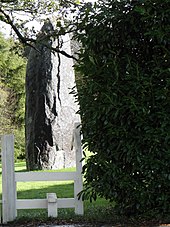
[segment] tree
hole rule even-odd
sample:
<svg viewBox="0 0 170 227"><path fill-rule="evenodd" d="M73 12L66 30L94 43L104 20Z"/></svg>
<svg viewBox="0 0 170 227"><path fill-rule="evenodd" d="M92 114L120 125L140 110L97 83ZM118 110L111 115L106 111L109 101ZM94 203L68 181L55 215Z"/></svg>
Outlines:
<svg viewBox="0 0 170 227"><path fill-rule="evenodd" d="M80 106L80 113L82 120L82 129L84 146L88 148L92 153L84 167L83 173L85 174L85 188L81 195L85 198L96 199L96 196L100 196L112 201L116 201L116 207L119 212L127 214L143 213L148 211L157 212L164 214L169 212L170 194L169 196L170 180L169 164L170 154L170 74L169 62L170 54L168 49L170 41L169 34L170 30L169 23L169 0L141 1L126 0L120 1L99 0L95 6L88 5L88 8L82 8L77 23L77 32L74 36L82 45L77 66L77 70L81 76L78 82L78 99Z"/></svg>
<svg viewBox="0 0 170 227"><path fill-rule="evenodd" d="M16 134L16 140L15 145L16 151L15 158L19 157L20 155L24 156L24 132L23 127L24 129L25 101L25 77L26 59L22 57L15 53L15 45L12 39L5 39L0 32L0 88L1 92L0 103L0 123L1 125L0 134L8 133L12 132Z"/></svg>

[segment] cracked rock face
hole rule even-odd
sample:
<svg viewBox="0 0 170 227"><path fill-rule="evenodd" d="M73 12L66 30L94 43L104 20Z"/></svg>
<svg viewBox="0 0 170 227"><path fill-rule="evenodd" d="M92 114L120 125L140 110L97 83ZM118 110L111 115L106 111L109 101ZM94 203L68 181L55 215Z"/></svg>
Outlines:
<svg viewBox="0 0 170 227"><path fill-rule="evenodd" d="M74 150L71 150L72 135L75 122L80 121L79 117L76 113L78 107L72 94L70 94L71 88L75 86L75 77L73 67L73 60L62 55L56 52L55 53L51 51L50 47L55 47L60 46L62 50L71 55L70 40L68 35L63 36L56 40L45 35L53 30L53 26L50 21L42 27L41 32L37 40L37 41L41 40L41 44L37 42L36 47L37 50L32 49L30 53L27 66L26 81L26 157L28 170L43 169L54 169L65 168L75 166L75 157Z"/></svg>

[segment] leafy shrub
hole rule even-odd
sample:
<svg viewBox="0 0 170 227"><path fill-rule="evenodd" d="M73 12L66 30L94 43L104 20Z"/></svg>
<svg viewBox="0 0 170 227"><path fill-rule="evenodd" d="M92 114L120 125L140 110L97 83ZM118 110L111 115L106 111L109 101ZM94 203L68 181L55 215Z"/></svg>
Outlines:
<svg viewBox="0 0 170 227"><path fill-rule="evenodd" d="M136 1L132 0L112 1L107 0L103 1L99 0L95 5L88 4L80 10L77 26L78 31L74 36L81 44L81 50L79 56L79 61L76 68L80 76L77 82L78 86L78 100L80 104L80 112L82 120L82 129L85 145L93 154L88 160L84 168L83 172L85 176L85 188L82 194L84 198L96 199L97 195L105 198L109 200L115 200L117 204L117 210L122 213L128 214L141 213L151 210L163 213L170 212L170 193L169 195L170 181L169 163L170 157L170 70L169 65L170 53L168 48L170 39L169 0L146 0Z"/></svg>

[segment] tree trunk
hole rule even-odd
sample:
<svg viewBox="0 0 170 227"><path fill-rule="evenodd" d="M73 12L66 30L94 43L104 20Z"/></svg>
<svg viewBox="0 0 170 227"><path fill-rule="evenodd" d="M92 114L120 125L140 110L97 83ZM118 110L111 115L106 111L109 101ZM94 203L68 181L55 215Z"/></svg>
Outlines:
<svg viewBox="0 0 170 227"><path fill-rule="evenodd" d="M36 49L31 49L27 65L26 82L26 158L27 166L28 170L43 169L55 169L75 166L74 150L71 150L71 145L74 122L80 119L76 113L78 107L74 99L73 95L69 94L72 87L75 86L75 77L73 69L73 60L57 53L53 53L50 48L46 48L46 44L50 47L62 46L62 50L63 50L71 55L70 40L68 34L57 39L46 37L45 33L47 34L54 29L51 22L48 22L42 27L41 32L37 41Z"/></svg>

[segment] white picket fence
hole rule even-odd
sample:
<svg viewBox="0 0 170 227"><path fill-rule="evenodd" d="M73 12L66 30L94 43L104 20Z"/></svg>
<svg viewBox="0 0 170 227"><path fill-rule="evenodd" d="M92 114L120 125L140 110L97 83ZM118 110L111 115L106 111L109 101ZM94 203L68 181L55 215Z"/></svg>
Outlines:
<svg viewBox="0 0 170 227"><path fill-rule="evenodd" d="M14 172L14 135L6 135L2 136L2 202L2 219L3 223L8 223L6 222L13 221L17 216L17 209L48 209L48 216L57 217L58 213L58 208L75 208L75 214L82 215L84 214L84 210L82 198L78 199L77 194L83 189L82 170L82 162L80 161L82 158L81 140L80 133L80 127L76 127L80 124L76 122L75 127L73 134L73 144L75 149L76 155L76 172ZM57 194L48 192L47 194L47 198L41 199L17 199L17 191L16 186L17 182L47 181L66 181L73 180L74 182L74 198L57 198ZM57 184L56 189L57 191Z"/></svg>

